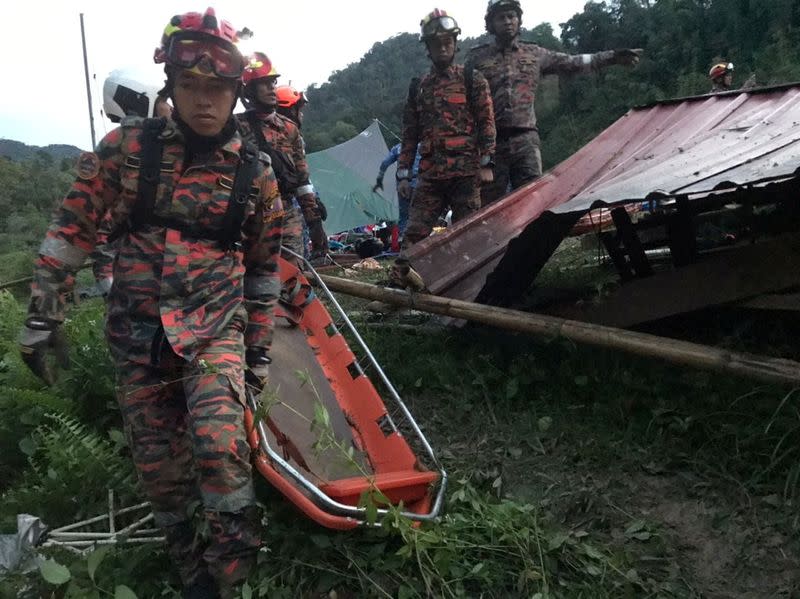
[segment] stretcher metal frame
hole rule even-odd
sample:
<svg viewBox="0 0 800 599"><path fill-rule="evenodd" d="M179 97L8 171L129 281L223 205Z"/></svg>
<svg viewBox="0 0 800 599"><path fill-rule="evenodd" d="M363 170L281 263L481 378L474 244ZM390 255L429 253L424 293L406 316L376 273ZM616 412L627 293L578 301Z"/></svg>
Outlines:
<svg viewBox="0 0 800 599"><path fill-rule="evenodd" d="M286 460L270 443L267 423L262 419L255 423L253 416L258 411L258 401L253 392L248 389L247 400L250 413L245 415L252 445L257 434L257 446L261 451L256 453L256 468L282 493L311 518L326 527L343 530L354 528L360 525L379 525L379 518L391 512L382 506L370 511L365 507L343 503L328 496L322 489ZM400 509L400 515L416 522L429 522L437 519L442 510L448 477L426 437L380 365L340 304L324 283L309 261L284 247L282 251L304 264L305 273L310 273L314 280L316 291L324 296L335 309L344 327L349 331L363 356L355 362L358 369L358 376L363 376L372 384L361 365L361 360L365 360L372 367L419 444L435 469L429 472L438 474L438 487L429 510L423 513ZM384 416L393 433L403 436L388 411ZM335 334L341 335L340 328L332 319ZM383 493L378 483L374 488ZM375 390L379 399L383 400L382 396Z"/></svg>

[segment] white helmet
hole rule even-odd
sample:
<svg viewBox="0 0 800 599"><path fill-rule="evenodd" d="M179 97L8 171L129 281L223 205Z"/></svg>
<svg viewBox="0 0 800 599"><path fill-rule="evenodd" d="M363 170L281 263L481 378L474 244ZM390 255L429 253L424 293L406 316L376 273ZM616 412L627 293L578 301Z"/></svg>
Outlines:
<svg viewBox="0 0 800 599"><path fill-rule="evenodd" d="M158 82L158 72L151 73L136 72L130 69L118 69L111 72L104 82L103 91L103 110L106 116L114 122L119 122L124 116L134 116L151 117L155 116L155 110L159 92L163 87L163 83Z"/></svg>

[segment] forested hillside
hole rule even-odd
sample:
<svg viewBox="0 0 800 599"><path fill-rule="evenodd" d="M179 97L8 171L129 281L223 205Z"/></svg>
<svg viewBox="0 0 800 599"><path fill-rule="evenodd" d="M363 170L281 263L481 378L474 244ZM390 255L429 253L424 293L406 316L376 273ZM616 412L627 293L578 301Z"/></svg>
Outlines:
<svg viewBox="0 0 800 599"><path fill-rule="evenodd" d="M75 146L63 144L51 144L45 147L31 146L18 141L0 138L0 157L6 158L17 161L32 160L43 153L48 155L52 158L57 161L74 158L78 156L81 150Z"/></svg>
<svg viewBox="0 0 800 599"><path fill-rule="evenodd" d="M760 85L800 80L800 3L795 0L612 0L608 2L588 2L583 11L564 23L560 41L554 38L548 25L540 25L522 36L548 47L576 53L637 46L645 50L644 58L636 70L615 67L598 74L550 82L541 93L537 105L546 168L567 157L632 106L672 97L706 93L711 87L706 75L713 62L723 59L736 64L734 85L740 85L753 73ZM365 127L376 117L399 133L401 112L409 80L429 68L424 49L413 34L405 34L376 44L361 61L333 74L327 83L307 90L311 103L307 110L306 136L310 152L343 141ZM536 24L536 3L524 3L523 25L530 27ZM461 61L465 49L488 38L462 40Z"/></svg>

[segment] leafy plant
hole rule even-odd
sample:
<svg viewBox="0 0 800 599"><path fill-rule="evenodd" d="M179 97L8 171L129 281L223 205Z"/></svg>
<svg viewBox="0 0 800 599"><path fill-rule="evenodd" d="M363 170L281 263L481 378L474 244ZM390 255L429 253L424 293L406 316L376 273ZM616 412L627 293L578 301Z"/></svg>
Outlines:
<svg viewBox="0 0 800 599"><path fill-rule="evenodd" d="M123 503L131 502L136 496L133 468L129 458L120 455L116 445L109 439L89 429L72 417L54 413L46 416L46 422L38 427L30 437L28 467L16 484L5 493L0 513L4 521L15 519L17 513L34 513L50 526L56 526L94 515L107 505L107 489L112 488Z"/></svg>

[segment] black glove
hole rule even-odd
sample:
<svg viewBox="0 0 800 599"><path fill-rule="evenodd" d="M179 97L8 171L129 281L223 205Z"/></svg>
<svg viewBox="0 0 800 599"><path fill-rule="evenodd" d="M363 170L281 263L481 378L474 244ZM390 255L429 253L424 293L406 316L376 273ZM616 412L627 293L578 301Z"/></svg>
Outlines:
<svg viewBox="0 0 800 599"><path fill-rule="evenodd" d="M327 208L318 195L315 196L316 204L317 208L323 221L327 220L328 215Z"/></svg>
<svg viewBox="0 0 800 599"><path fill-rule="evenodd" d="M614 51L614 60L616 64L627 66L634 66L638 65L643 54L643 49L638 48L636 49L620 49Z"/></svg>
<svg viewBox="0 0 800 599"><path fill-rule="evenodd" d="M282 196L287 197L293 195L299 184L299 175L293 161L285 153L270 146L268 151L271 161L272 168L278 182L279 190Z"/></svg>
<svg viewBox="0 0 800 599"><path fill-rule="evenodd" d="M267 349L262 347L252 347L246 349L245 355L245 359L247 367L245 373L245 380L246 384L256 388L260 392L268 382L269 366L272 361L267 352Z"/></svg>
<svg viewBox="0 0 800 599"><path fill-rule="evenodd" d="M69 368L69 361L66 342L61 331L56 323L47 319L29 316L19 338L21 357L32 372L47 384L52 385L56 380L56 367ZM54 360L49 359L51 352Z"/></svg>
<svg viewBox="0 0 800 599"><path fill-rule="evenodd" d="M375 184L372 188L373 193L374 191L376 194L378 190L383 190L383 176L378 176Z"/></svg>
<svg viewBox="0 0 800 599"><path fill-rule="evenodd" d="M312 244L312 254L318 255L327 253L328 249L328 243L327 236L323 228L321 219L308 223L309 230L309 234Z"/></svg>

